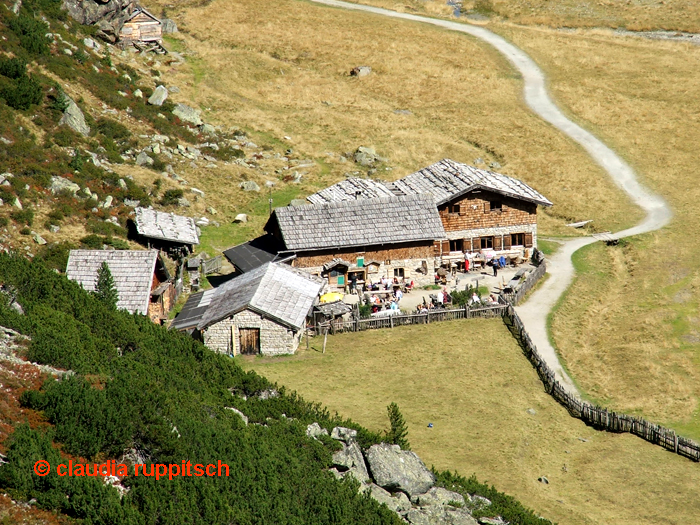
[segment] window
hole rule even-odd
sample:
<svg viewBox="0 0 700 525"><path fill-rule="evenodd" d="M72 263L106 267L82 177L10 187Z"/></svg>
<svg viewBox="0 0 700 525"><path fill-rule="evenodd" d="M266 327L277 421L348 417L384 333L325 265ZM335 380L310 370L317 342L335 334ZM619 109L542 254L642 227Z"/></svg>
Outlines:
<svg viewBox="0 0 700 525"><path fill-rule="evenodd" d="M364 257L358 257L356 261L356 265L359 269L360 268L364 267Z"/></svg>
<svg viewBox="0 0 700 525"><path fill-rule="evenodd" d="M463 251L463 241L462 239L459 239L455 240L450 240L450 250L451 252L456 251Z"/></svg>
<svg viewBox="0 0 700 525"><path fill-rule="evenodd" d="M501 212L502 210L502 203L499 201L489 201L489 210L493 212Z"/></svg>
<svg viewBox="0 0 700 525"><path fill-rule="evenodd" d="M525 242L524 235L524 233L517 233L515 234L511 234L511 245L514 246L524 246Z"/></svg>
<svg viewBox="0 0 700 525"><path fill-rule="evenodd" d="M450 206L449 204L448 210L450 214L459 214L460 212L460 205L458 204L451 204Z"/></svg>
<svg viewBox="0 0 700 525"><path fill-rule="evenodd" d="M405 275L404 270L404 268L394 268L394 277L403 279Z"/></svg>
<svg viewBox="0 0 700 525"><path fill-rule="evenodd" d="M331 270L330 275L330 277L336 277L340 275L345 275L341 272L338 272L340 271L333 269L335 270Z"/></svg>
<svg viewBox="0 0 700 525"><path fill-rule="evenodd" d="M494 245L494 238L495 237L492 236L488 237L481 237L481 249L492 249Z"/></svg>

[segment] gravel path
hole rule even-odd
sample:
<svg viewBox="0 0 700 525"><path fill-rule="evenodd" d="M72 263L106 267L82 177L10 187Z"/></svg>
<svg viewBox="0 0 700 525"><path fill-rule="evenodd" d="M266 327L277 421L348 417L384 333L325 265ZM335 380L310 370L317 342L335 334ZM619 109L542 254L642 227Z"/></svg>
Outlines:
<svg viewBox="0 0 700 525"><path fill-rule="evenodd" d="M524 80L524 98L531 110L582 146L591 156L611 177L614 182L639 206L646 211L646 218L638 225L612 235L618 238L650 232L661 228L668 223L672 215L671 210L661 197L652 193L640 184L633 169L599 139L567 118L552 101L547 93L545 76L538 66L527 54L501 37L482 27L392 11L385 9L333 0L311 0L317 3L347 9L363 11L385 16L430 24L476 37L490 44L506 57L521 74ZM547 318L553 307L572 282L575 274L571 258L574 252L586 245L596 242L594 238L586 237L565 242L549 261L548 268L549 278L530 298L527 302L516 309L539 352L557 374L560 381L570 392L578 394L573 383L562 367L555 350L548 339Z"/></svg>

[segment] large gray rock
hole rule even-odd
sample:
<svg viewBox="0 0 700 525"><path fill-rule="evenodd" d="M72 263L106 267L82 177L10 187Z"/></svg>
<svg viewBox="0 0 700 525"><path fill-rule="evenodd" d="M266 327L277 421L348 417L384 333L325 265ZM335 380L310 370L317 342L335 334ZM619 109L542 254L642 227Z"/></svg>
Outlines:
<svg viewBox="0 0 700 525"><path fill-rule="evenodd" d="M240 187L245 191L254 191L259 192L260 188L258 184L254 181L245 181L241 183L240 182Z"/></svg>
<svg viewBox="0 0 700 525"><path fill-rule="evenodd" d="M157 106L161 106L166 100L168 96L168 90L164 86L160 85L154 90L152 95L149 97L148 102L149 104Z"/></svg>
<svg viewBox="0 0 700 525"><path fill-rule="evenodd" d="M458 509L450 507L433 506L422 508L409 510L405 517L407 521L413 525L478 525L478 523L466 509Z"/></svg>
<svg viewBox="0 0 700 525"><path fill-rule="evenodd" d="M162 32L165 33L177 33L178 29L176 24L173 20L165 18L161 20L162 28Z"/></svg>
<svg viewBox="0 0 700 525"><path fill-rule="evenodd" d="M400 492L394 495L375 484L372 484L363 490L368 491L371 498L372 498L381 504L386 504L389 509L400 514L404 514L412 508L411 503L408 498L404 493Z"/></svg>
<svg viewBox="0 0 700 525"><path fill-rule="evenodd" d="M78 184L74 183L69 180L59 176L52 176L50 189L51 193L55 195L64 191L68 192L74 195L80 190L80 186Z"/></svg>
<svg viewBox="0 0 700 525"><path fill-rule="evenodd" d="M372 71L370 66L360 66L353 68L350 73L351 76L355 76L360 77L368 76L371 72Z"/></svg>
<svg viewBox="0 0 700 525"><path fill-rule="evenodd" d="M148 155L143 151L138 154L138 155L136 159L136 163L138 166L147 165L152 165L154 164L154 160Z"/></svg>
<svg viewBox="0 0 700 525"><path fill-rule="evenodd" d="M105 1L83 0L63 0L63 6L71 17L80 23L86 25L92 25L99 21L103 21L119 29L129 14L127 9L133 0L109 0Z"/></svg>
<svg viewBox="0 0 700 525"><path fill-rule="evenodd" d="M362 166L368 167L372 167L376 163L384 160L376 152L373 148L369 147L359 146L353 155L354 161Z"/></svg>
<svg viewBox="0 0 700 525"><path fill-rule="evenodd" d="M90 132L90 128L87 124L83 113L74 101L70 97L65 96L67 106L62 117L59 122L59 125L65 125L84 136L88 136Z"/></svg>
<svg viewBox="0 0 700 525"><path fill-rule="evenodd" d="M383 443L378 445L374 445L368 450L366 455L372 476L378 485L388 490L393 491L401 490L411 496L425 493L435 484L435 477L415 453L401 450L399 446Z"/></svg>
<svg viewBox="0 0 700 525"><path fill-rule="evenodd" d="M328 435L328 431L320 426L317 422L315 422L307 426L306 432L306 436L315 439L321 435Z"/></svg>
<svg viewBox="0 0 700 525"><path fill-rule="evenodd" d="M370 479L362 453L358 443L352 442L348 444L343 444L342 450L335 452L332 457L333 465L337 467L339 471L354 471L353 476L362 483L367 483Z"/></svg>
<svg viewBox="0 0 700 525"><path fill-rule="evenodd" d="M430 490L423 494L418 494L411 497L411 502L416 505L420 506L441 505L447 505L452 503L456 503L462 506L465 506L465 499L461 494L438 487L432 487Z"/></svg>
<svg viewBox="0 0 700 525"><path fill-rule="evenodd" d="M200 111L190 107L184 104L177 104L172 113L182 121L188 123L192 124L195 126L201 126L203 122L200 116Z"/></svg>

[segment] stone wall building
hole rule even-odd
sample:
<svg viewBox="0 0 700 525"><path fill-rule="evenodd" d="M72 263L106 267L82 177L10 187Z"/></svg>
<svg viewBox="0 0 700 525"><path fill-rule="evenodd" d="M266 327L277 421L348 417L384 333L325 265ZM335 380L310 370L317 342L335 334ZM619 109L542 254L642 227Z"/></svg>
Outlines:
<svg viewBox="0 0 700 525"><path fill-rule="evenodd" d="M173 323L173 328L190 332L212 350L230 355L247 354L278 355L294 353L298 347L307 317L324 284L321 280L284 264L268 263L227 282L213 291L204 292L191 296L180 315Z"/></svg>
<svg viewBox="0 0 700 525"><path fill-rule="evenodd" d="M410 195L351 200L339 200L312 205L283 207L275 209L264 229L279 242L279 257L293 256L291 265L323 278L332 290L344 290L352 281L361 284L370 280L376 282L383 276L411 281L419 285L432 283L434 272L434 240L444 238L445 233L433 199L430 195Z"/></svg>

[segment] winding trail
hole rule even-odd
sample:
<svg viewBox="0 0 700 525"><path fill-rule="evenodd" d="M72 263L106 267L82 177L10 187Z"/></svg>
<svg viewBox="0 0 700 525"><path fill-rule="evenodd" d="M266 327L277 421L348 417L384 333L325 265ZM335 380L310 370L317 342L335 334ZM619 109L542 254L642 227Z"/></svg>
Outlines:
<svg viewBox="0 0 700 525"><path fill-rule="evenodd" d="M530 109L583 147L591 156L611 177L614 182L640 207L646 212L646 218L639 224L626 230L615 233L611 237L618 238L645 233L660 229L670 221L673 212L661 197L649 191L640 184L633 169L599 139L567 118L552 101L547 93L545 76L535 62L524 52L503 38L482 27L393 11L386 9L334 0L311 0L312 2L345 9L361 11L389 17L430 24L476 37L491 45L508 59L522 75L524 82L524 98ZM574 252L586 245L598 242L593 237L582 237L564 243L549 261L548 268L549 278L525 303L516 309L518 314L541 355L555 372L559 381L573 394L579 395L576 387L561 365L555 350L550 342L547 329L547 318L553 307L572 282L575 272L571 258Z"/></svg>

